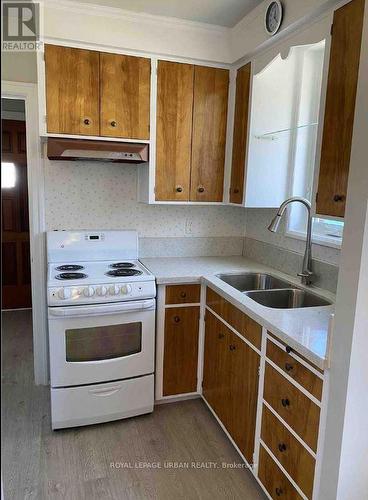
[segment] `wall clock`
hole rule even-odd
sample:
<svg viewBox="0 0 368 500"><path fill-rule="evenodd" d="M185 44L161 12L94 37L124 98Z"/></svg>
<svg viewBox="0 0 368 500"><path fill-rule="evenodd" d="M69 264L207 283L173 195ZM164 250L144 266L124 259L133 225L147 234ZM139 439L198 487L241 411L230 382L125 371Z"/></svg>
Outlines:
<svg viewBox="0 0 368 500"><path fill-rule="evenodd" d="M266 10L265 15L265 28L267 33L272 36L272 35L276 34L280 27L282 22L283 16L283 8L281 2L278 0L272 0L269 4Z"/></svg>

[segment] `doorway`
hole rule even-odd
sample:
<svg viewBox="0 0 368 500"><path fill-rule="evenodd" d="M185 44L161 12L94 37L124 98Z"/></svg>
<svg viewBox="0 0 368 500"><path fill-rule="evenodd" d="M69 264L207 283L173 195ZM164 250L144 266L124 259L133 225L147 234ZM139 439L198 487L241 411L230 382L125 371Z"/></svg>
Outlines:
<svg viewBox="0 0 368 500"><path fill-rule="evenodd" d="M15 99L2 99L2 139L1 170L2 204L2 310L28 309L32 307L31 290L31 277L28 191L25 104L23 100Z"/></svg>

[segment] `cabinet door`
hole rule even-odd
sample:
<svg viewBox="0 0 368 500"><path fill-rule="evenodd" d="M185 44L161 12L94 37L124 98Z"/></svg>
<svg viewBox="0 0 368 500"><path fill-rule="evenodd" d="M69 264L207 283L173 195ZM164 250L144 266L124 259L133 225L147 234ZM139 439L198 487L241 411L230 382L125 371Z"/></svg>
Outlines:
<svg viewBox="0 0 368 500"><path fill-rule="evenodd" d="M202 387L205 399L215 412L223 424L227 427L229 404L230 372L229 358L229 348L230 330L209 311L206 312L205 331L204 367Z"/></svg>
<svg viewBox="0 0 368 500"><path fill-rule="evenodd" d="M196 66L194 72L193 132L192 143L192 161L190 195L190 201L219 202L223 201L223 190L226 136L228 96L229 76L229 70Z"/></svg>
<svg viewBox="0 0 368 500"><path fill-rule="evenodd" d="M146 140L149 139L150 104L150 84L151 64L150 59L116 54L100 53L101 113L100 120L101 136Z"/></svg>
<svg viewBox="0 0 368 500"><path fill-rule="evenodd" d="M164 355L163 378L163 396L196 392L197 388L198 345L200 307L175 307L173 308L167 308L165 314Z"/></svg>
<svg viewBox="0 0 368 500"><path fill-rule="evenodd" d="M99 52L78 49L45 44L45 65L47 120L47 131L51 133L91 135L99 136Z"/></svg>
<svg viewBox="0 0 368 500"><path fill-rule="evenodd" d="M242 204L243 199L245 164L247 142L248 118L251 66L251 62L237 70L236 87L235 112L233 134L232 166L231 173L230 196L230 203Z"/></svg>
<svg viewBox="0 0 368 500"><path fill-rule="evenodd" d="M157 96L157 129L155 199L159 201L189 201L189 196L191 161L192 119L194 69L192 65L160 61L158 65Z"/></svg>
<svg viewBox="0 0 368 500"><path fill-rule="evenodd" d="M235 334L231 332L228 347L230 353L229 360L229 364L231 373L230 378L230 396L227 426L229 432L250 465L253 461L258 391L258 385L259 377L258 372L260 361L260 356Z"/></svg>
<svg viewBox="0 0 368 500"><path fill-rule="evenodd" d="M317 200L316 210L317 214L344 217L345 209L353 127L360 54L364 8L364 0L353 0L334 12L332 36L325 111Z"/></svg>

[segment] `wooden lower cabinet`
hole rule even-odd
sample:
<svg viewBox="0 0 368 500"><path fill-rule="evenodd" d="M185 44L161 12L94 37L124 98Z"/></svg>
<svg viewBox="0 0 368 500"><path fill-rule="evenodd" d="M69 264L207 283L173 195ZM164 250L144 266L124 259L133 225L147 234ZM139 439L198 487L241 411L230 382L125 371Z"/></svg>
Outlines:
<svg viewBox="0 0 368 500"><path fill-rule="evenodd" d="M229 329L208 310L206 316L204 362L203 387L203 394L208 403L213 409L250 465L253 461L259 376L258 372L260 357L256 351L250 347L237 335Z"/></svg>
<svg viewBox="0 0 368 500"><path fill-rule="evenodd" d="M262 446L260 446L259 467L258 472L258 476L271 498L277 500L281 498L287 500L302 500L301 496L279 468L272 458Z"/></svg>
<svg viewBox="0 0 368 500"><path fill-rule="evenodd" d="M189 393L197 391L198 346L200 309L198 305L197 306L179 307L166 308L165 313L164 346L163 381L163 396Z"/></svg>
<svg viewBox="0 0 368 500"><path fill-rule="evenodd" d="M302 444L298 441L280 421L266 406L263 406L262 417L261 438L276 458L298 485L308 499L312 499L315 467L315 460Z"/></svg>

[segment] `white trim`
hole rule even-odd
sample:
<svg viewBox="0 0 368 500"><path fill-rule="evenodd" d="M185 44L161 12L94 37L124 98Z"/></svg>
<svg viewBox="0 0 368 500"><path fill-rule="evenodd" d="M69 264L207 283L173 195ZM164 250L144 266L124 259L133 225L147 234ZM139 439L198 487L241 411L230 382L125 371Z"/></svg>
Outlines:
<svg viewBox="0 0 368 500"><path fill-rule="evenodd" d="M58 138L80 139L87 140L97 140L102 143L103 142L117 142L132 143L136 143L149 144L151 140L137 139L139 138L134 139L117 137L95 136L72 134L61 134L44 132L41 137Z"/></svg>
<svg viewBox="0 0 368 500"><path fill-rule="evenodd" d="M342 238L340 242L334 241L334 239L329 237L325 239L321 236L316 236L312 234L312 243L316 245L329 247L341 250L342 242ZM302 232L286 229L284 234L287 237L303 241L306 241L306 234ZM287 227L289 220L289 214L286 226ZM321 218L325 218L322 215Z"/></svg>
<svg viewBox="0 0 368 500"><path fill-rule="evenodd" d="M163 400L163 372L164 350L165 319L165 307L164 307L166 295L166 285L157 285L156 316L156 355L155 378L155 400Z"/></svg>
<svg viewBox="0 0 368 500"><path fill-rule="evenodd" d="M199 302L197 303L186 303L170 304L166 304L164 305L165 309L176 308L194 307L198 307L202 304Z"/></svg>
<svg viewBox="0 0 368 500"><path fill-rule="evenodd" d="M160 405L178 402L181 401L196 399L198 399L202 396L197 392L192 392L190 393L178 394L167 396L163 396L161 399L155 400L154 404L156 405Z"/></svg>
<svg viewBox="0 0 368 500"><path fill-rule="evenodd" d="M261 352L259 370L259 381L258 388L257 409L256 419L255 436L254 449L253 458L253 462L254 474L258 476L259 459L260 443L261 429L262 425L263 405L264 380L265 376L265 363L267 340L267 329L263 327L262 330L262 337Z"/></svg>
<svg viewBox="0 0 368 500"><path fill-rule="evenodd" d="M2 98L25 100L28 186L30 229L31 280L32 296L33 338L34 372L35 384L48 384L48 360L46 290L46 267L45 244L45 221L44 176L38 127L38 117L37 84L2 81Z"/></svg>

